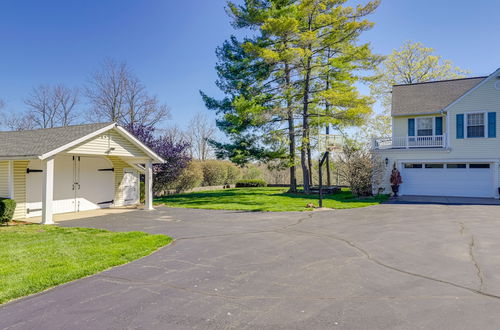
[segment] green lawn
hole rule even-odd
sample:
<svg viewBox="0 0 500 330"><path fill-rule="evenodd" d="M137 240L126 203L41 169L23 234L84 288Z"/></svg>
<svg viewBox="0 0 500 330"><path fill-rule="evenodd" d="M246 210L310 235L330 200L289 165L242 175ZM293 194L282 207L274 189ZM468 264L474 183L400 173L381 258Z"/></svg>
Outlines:
<svg viewBox="0 0 500 330"><path fill-rule="evenodd" d="M311 210L306 207L308 203L312 203L318 207L318 195L312 195L294 194L286 193L287 188L236 188L221 190L189 193L169 196L155 199L155 203L173 207L208 209L242 210L255 211L298 211ZM386 195L363 199L355 199L349 190L343 188L343 191L337 194L325 196L323 206L327 208L342 209L364 207L379 204L387 199Z"/></svg>
<svg viewBox="0 0 500 330"><path fill-rule="evenodd" d="M115 233L103 230L82 228L65 228L54 226L22 225L18 226L0 227L0 304L15 298L42 291L48 288L73 280L96 273L111 267L123 264L147 255L173 241L170 237L162 235L152 235L140 232Z"/></svg>

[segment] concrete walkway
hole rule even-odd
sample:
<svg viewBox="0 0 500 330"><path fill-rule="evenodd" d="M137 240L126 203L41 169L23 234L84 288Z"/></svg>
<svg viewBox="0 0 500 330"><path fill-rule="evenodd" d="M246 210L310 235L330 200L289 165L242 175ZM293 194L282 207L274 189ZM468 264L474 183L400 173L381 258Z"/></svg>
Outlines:
<svg viewBox="0 0 500 330"><path fill-rule="evenodd" d="M500 208L495 206L390 204L359 209L316 212L258 213L160 208L154 212L137 211L92 218L61 222L61 226L87 226L119 231L141 230L153 233L166 233L176 238L176 242L143 259L7 304L0 308L0 328L15 329L385 329L497 329L500 322Z"/></svg>
<svg viewBox="0 0 500 330"><path fill-rule="evenodd" d="M396 198L392 198L389 202L390 203L411 204L409 203L422 204L432 204L455 205L500 205L500 200L492 198L482 198L460 197L433 196L417 196L408 195L404 196L400 196Z"/></svg>

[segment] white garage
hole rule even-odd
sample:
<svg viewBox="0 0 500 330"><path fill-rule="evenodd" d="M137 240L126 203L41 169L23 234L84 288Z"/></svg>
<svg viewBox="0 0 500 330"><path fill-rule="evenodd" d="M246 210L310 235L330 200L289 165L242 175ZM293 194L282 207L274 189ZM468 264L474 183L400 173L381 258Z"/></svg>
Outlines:
<svg viewBox="0 0 500 330"><path fill-rule="evenodd" d="M494 163L485 163L481 162L475 163L456 162L452 163L444 163L429 162L425 163L415 162L407 162L401 164L401 172L403 183L400 188L400 195L444 196L469 197L494 197L496 186L494 183L495 176L494 169Z"/></svg>
<svg viewBox="0 0 500 330"><path fill-rule="evenodd" d="M145 209L152 209L152 163L163 163L163 159L123 128L113 123L103 123L71 126L37 130L13 132L0 132L0 140L2 144L0 151L0 198L11 198L17 203L13 219L20 219L41 216L44 224L53 224L53 214L84 211L112 207L120 207L139 203L140 182L140 172L145 174Z"/></svg>

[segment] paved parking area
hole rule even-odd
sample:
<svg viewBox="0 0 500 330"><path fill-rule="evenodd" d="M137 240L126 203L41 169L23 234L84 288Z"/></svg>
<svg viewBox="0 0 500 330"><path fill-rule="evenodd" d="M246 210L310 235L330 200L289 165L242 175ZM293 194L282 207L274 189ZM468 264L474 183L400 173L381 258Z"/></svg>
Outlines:
<svg viewBox="0 0 500 330"><path fill-rule="evenodd" d="M500 322L500 212L499 206L386 204L362 209L292 213L258 213L160 208L154 212L139 211L61 222L61 226L85 226L121 231L137 230L168 234L176 238L176 242L143 259L7 304L0 308L0 328L19 329L298 329L497 329Z"/></svg>

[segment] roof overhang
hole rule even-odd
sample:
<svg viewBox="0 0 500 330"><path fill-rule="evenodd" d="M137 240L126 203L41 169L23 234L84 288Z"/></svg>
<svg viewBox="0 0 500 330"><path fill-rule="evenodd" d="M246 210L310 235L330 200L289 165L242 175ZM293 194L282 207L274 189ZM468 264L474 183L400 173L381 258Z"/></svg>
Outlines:
<svg viewBox="0 0 500 330"><path fill-rule="evenodd" d="M165 161L158 155L148 147L141 142L126 130L115 123L113 123L89 134L60 147L44 154L35 156L27 156L23 159L39 159L44 160L52 157L90 139L100 135L112 129L116 129L117 132L131 142L138 148L142 151L150 158L156 163L164 163Z"/></svg>
<svg viewBox="0 0 500 330"><path fill-rule="evenodd" d="M440 111L431 112L419 113L398 114L395 114L391 116L393 117L405 117L418 116L433 115L437 115L442 114L447 111L442 110L438 110Z"/></svg>
<svg viewBox="0 0 500 330"><path fill-rule="evenodd" d="M165 163L165 160L148 147L141 142L134 136L121 126L115 125L116 128L119 133L126 138L148 155L152 159L157 163Z"/></svg>

